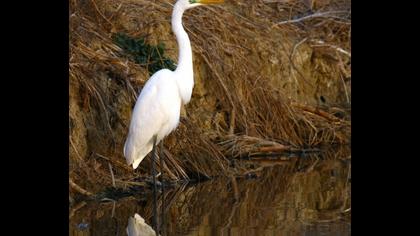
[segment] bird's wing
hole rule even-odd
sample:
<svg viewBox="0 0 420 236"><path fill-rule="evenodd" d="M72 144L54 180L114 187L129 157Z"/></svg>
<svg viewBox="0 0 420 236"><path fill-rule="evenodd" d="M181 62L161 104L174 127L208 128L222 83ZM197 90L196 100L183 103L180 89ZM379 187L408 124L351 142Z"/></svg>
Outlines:
<svg viewBox="0 0 420 236"><path fill-rule="evenodd" d="M160 87L164 81L161 79L166 73L157 73L151 77L145 85L140 94L132 113L130 128L126 143L124 147L124 155L127 159L127 163L131 164L138 159L143 159L146 154L151 151L152 139L153 137L167 120L167 114L162 110L162 105L159 101L161 91Z"/></svg>

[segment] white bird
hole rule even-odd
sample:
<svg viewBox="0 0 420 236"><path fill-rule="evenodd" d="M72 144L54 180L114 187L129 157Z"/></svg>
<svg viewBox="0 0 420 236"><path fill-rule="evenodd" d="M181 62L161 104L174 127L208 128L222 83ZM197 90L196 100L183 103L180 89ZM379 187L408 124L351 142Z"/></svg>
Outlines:
<svg viewBox="0 0 420 236"><path fill-rule="evenodd" d="M135 213L134 217L130 217L128 221L128 226L127 224L126 232L128 236L155 236L156 234L152 227L145 223L145 221L139 214Z"/></svg>
<svg viewBox="0 0 420 236"><path fill-rule="evenodd" d="M133 111L128 135L124 148L124 155L128 164L135 170L148 153L166 136L177 127L179 122L181 105L185 105L190 101L194 85L192 55L192 51L189 38L182 25L182 17L185 10L205 4L222 3L224 0L178 0L174 6L172 16L172 29L176 37L179 48L178 66L175 71L164 69L157 71L145 84L138 98Z"/></svg>

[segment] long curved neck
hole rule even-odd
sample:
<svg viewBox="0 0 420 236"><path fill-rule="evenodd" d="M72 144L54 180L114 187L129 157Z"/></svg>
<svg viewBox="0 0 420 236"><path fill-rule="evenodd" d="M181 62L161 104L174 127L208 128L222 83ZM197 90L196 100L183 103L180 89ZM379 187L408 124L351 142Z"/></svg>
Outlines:
<svg viewBox="0 0 420 236"><path fill-rule="evenodd" d="M192 71L193 67L192 60L192 51L190 41L188 35L185 31L182 24L182 18L184 11L178 4L175 4L173 11L172 18L172 29L176 37L179 48L178 65L176 71Z"/></svg>
<svg viewBox="0 0 420 236"><path fill-rule="evenodd" d="M192 51L190 41L188 36L183 27L182 22L182 17L184 10L177 2L174 7L172 17L172 29L176 37L179 48L178 66L174 72L176 75L175 77L177 81L178 87L183 104L186 104L190 101L194 84L193 73Z"/></svg>

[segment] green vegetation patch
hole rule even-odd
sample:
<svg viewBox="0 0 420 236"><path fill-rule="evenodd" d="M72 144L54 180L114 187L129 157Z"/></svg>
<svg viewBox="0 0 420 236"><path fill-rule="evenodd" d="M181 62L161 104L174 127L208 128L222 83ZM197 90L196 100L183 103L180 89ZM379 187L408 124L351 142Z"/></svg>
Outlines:
<svg viewBox="0 0 420 236"><path fill-rule="evenodd" d="M165 46L162 42L155 46L147 44L143 38L133 38L125 34L121 33L116 33L113 37L115 43L120 47L128 54L129 54L134 61L138 64L142 66L147 67L150 75L154 74L156 72L161 69L166 68L174 71L176 67L174 62L169 58L164 55Z"/></svg>

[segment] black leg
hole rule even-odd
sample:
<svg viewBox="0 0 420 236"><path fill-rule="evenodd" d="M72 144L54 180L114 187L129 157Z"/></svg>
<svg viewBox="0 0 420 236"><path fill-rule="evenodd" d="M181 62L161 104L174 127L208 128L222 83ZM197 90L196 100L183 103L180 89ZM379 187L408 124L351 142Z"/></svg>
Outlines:
<svg viewBox="0 0 420 236"><path fill-rule="evenodd" d="M161 216L161 235L166 235L164 234L165 228L165 197L164 184L164 180L163 175L164 177L164 162L163 143L163 139L160 144L160 166L161 174L160 179L162 191L162 197Z"/></svg>
<svg viewBox="0 0 420 236"><path fill-rule="evenodd" d="M154 135L152 154L152 167L153 185L153 223L152 223L156 233L157 235L159 231L159 225L157 219L157 194L156 175L156 169L155 165L156 159L156 141L157 137L155 136Z"/></svg>

